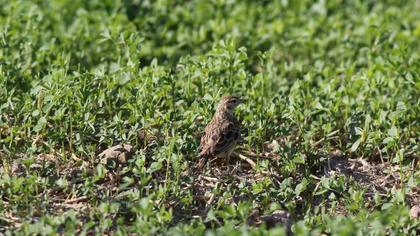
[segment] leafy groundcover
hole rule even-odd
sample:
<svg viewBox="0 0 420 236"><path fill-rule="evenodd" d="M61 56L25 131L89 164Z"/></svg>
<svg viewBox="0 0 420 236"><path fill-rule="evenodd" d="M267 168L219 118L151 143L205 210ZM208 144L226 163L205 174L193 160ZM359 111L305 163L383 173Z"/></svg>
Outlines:
<svg viewBox="0 0 420 236"><path fill-rule="evenodd" d="M326 0L279 1L223 0L200 1L152 0L79 0L25 1L0 1L0 234L11 235L265 235L419 235L420 179L419 157L420 117L420 3L415 0L360 1ZM189 168L196 163L200 136L212 116L218 99L225 94L239 94L247 100L235 112L241 123L243 139L229 165L216 157L202 173L191 173Z"/></svg>

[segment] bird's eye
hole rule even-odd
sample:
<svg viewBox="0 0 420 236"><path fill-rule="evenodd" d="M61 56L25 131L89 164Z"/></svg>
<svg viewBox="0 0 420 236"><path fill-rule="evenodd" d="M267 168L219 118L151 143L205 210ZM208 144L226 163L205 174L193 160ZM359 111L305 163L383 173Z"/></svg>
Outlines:
<svg viewBox="0 0 420 236"><path fill-rule="evenodd" d="M234 99L230 102L235 103L238 101L235 99Z"/></svg>

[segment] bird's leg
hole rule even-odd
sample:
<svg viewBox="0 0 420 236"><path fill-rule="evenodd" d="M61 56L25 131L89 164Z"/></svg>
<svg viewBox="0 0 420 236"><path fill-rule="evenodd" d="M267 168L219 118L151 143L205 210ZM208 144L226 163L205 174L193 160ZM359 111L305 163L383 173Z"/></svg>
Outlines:
<svg viewBox="0 0 420 236"><path fill-rule="evenodd" d="M230 164L229 166L230 162L230 153L226 156L226 159L227 173L231 174L230 173Z"/></svg>

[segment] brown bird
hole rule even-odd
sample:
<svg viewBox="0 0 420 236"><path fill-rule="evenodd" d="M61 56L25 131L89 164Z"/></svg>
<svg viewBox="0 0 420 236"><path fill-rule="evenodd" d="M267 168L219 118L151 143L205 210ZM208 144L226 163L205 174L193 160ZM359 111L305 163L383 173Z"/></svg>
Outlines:
<svg viewBox="0 0 420 236"><path fill-rule="evenodd" d="M230 156L239 140L241 139L240 126L233 113L236 107L244 101L238 96L228 96L230 95L222 97L216 109L216 111L212 119L205 129L205 132L201 138L200 146L199 161L197 165L197 169L202 169L206 164L209 158L216 157L221 157L226 158L227 166L229 162Z"/></svg>

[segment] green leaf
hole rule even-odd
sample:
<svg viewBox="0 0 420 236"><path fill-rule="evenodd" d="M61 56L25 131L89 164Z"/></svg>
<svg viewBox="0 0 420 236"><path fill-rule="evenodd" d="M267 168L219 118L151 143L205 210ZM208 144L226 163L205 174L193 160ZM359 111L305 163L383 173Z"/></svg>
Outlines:
<svg viewBox="0 0 420 236"><path fill-rule="evenodd" d="M34 126L33 130L34 132L38 132L44 128L45 128L45 127L47 123L47 121L45 117L40 117L40 119L38 121L36 126Z"/></svg>
<svg viewBox="0 0 420 236"><path fill-rule="evenodd" d="M362 139L360 138L355 142L353 143L350 149L350 152L355 152L358 148L360 145L362 141Z"/></svg>
<svg viewBox="0 0 420 236"><path fill-rule="evenodd" d="M304 191L307 189L308 184L308 180L305 178L303 178L301 182L296 186L295 191L295 195L298 196Z"/></svg>
<svg viewBox="0 0 420 236"><path fill-rule="evenodd" d="M392 126L388 131L388 136L393 137L398 137L398 131L396 126Z"/></svg>
<svg viewBox="0 0 420 236"><path fill-rule="evenodd" d="M152 173L161 169L162 167L162 162L160 161L156 161L158 162L154 162L152 163L147 171L148 173Z"/></svg>

